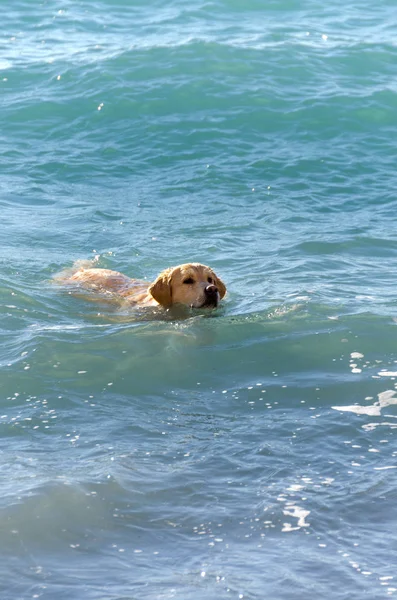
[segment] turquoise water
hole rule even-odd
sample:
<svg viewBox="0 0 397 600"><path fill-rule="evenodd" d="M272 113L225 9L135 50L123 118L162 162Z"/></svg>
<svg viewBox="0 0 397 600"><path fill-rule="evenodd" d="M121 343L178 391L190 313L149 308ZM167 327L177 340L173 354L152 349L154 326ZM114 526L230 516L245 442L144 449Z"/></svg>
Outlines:
<svg viewBox="0 0 397 600"><path fill-rule="evenodd" d="M0 478L0 588L2 600L65 600L372 599L396 596L397 338L396 262L397 12L392 0L374 3L308 0L158 2L92 0L37 3L17 0L2 10L0 69L1 343ZM51 283L52 276L78 259L96 258L99 265L151 281L164 267L188 261L209 263L229 286L226 300L217 312L151 319L144 312L125 312L69 295Z"/></svg>

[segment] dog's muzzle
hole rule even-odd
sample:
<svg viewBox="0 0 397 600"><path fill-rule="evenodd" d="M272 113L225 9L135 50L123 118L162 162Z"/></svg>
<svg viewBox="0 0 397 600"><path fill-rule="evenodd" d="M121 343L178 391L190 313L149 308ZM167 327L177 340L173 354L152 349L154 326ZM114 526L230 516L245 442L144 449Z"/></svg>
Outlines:
<svg viewBox="0 0 397 600"><path fill-rule="evenodd" d="M202 306L205 307L216 307L218 303L219 299L219 295L218 288L213 284L207 285L204 291L205 293L205 300Z"/></svg>

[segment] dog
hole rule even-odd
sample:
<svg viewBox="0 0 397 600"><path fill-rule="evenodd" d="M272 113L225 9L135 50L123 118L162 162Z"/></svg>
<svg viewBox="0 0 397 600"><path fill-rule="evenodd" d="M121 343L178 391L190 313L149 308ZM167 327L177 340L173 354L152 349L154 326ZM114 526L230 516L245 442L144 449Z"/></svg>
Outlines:
<svg viewBox="0 0 397 600"><path fill-rule="evenodd" d="M96 292L104 299L109 295L113 299L118 299L128 304L145 307L158 306L168 308L174 305L182 305L192 308L216 308L226 293L226 286L210 267L199 263L187 263L174 267L168 268L161 272L152 284L148 285L145 281L133 279L119 272L108 269L79 266L78 264L73 271L56 277L56 282Z"/></svg>

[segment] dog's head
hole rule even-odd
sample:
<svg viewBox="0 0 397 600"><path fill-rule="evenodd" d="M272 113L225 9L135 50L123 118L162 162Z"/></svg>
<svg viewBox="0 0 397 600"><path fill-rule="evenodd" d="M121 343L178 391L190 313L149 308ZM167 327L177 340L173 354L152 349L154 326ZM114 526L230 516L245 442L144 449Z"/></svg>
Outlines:
<svg viewBox="0 0 397 600"><path fill-rule="evenodd" d="M210 267L197 263L188 263L167 269L161 273L153 283L149 286L149 292L156 301L163 306L169 306L173 304L182 304L194 308L215 308L226 293L226 286Z"/></svg>

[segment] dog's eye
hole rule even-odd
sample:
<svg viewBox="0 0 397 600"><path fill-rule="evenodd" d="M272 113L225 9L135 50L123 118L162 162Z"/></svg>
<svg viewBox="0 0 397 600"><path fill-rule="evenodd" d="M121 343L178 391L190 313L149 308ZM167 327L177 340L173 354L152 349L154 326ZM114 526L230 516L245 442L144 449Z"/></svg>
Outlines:
<svg viewBox="0 0 397 600"><path fill-rule="evenodd" d="M188 278L184 280L183 283L186 284L193 284L194 282L193 278Z"/></svg>
<svg viewBox="0 0 397 600"><path fill-rule="evenodd" d="M207 279L208 283L213 284L213 282L214 282L212 277L208 277Z"/></svg>

